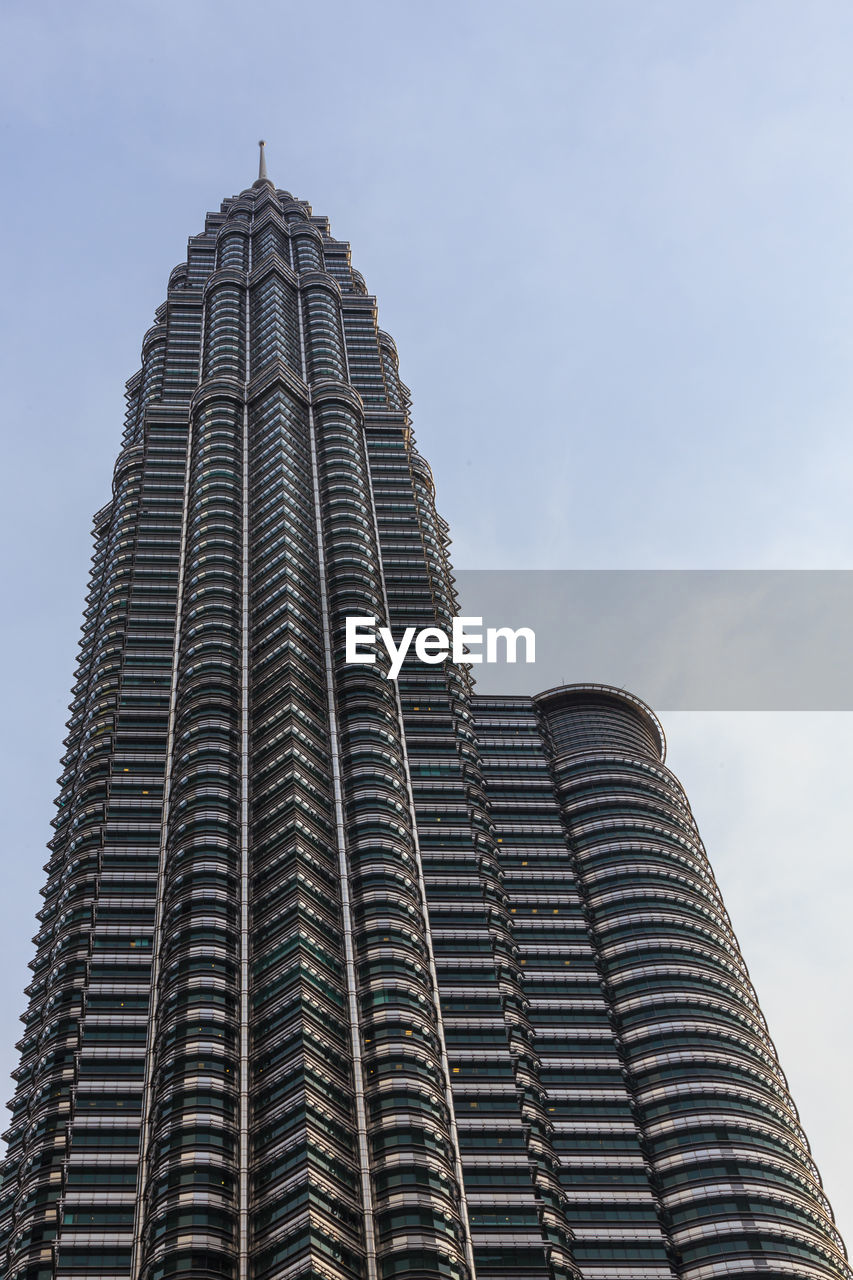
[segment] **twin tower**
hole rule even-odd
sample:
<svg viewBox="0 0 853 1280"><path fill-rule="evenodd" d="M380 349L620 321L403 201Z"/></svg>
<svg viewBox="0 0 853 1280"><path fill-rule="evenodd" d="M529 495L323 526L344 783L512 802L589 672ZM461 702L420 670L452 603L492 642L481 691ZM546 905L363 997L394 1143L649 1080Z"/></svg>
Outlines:
<svg viewBox="0 0 853 1280"><path fill-rule="evenodd" d="M375 300L325 219L269 181L263 167L258 182L206 219L143 341L142 369L128 382L128 410L111 502L95 516L95 549L31 984L0 1199L5 1280L705 1280L746 1276L852 1280L847 1258L683 790L664 764L664 737L651 711L622 690L574 684L533 697L477 697L466 665L407 660L396 682L385 668L344 662L346 617L372 615L393 629L450 626L458 604L429 468L416 449L393 341L377 327Z"/></svg>

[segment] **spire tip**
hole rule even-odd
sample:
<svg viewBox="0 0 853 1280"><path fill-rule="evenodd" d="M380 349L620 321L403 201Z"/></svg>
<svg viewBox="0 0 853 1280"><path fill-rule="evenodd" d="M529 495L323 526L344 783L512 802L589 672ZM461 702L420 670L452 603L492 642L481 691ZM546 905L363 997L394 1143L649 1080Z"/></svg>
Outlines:
<svg viewBox="0 0 853 1280"><path fill-rule="evenodd" d="M259 161L258 182L269 182L266 165L265 148L265 140L261 139L258 144L259 146Z"/></svg>

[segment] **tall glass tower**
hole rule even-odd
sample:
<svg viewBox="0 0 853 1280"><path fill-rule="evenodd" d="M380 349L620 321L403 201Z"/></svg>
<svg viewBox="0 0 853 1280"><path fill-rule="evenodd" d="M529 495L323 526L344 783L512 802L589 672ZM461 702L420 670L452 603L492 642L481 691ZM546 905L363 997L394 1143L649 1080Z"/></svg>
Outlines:
<svg viewBox="0 0 853 1280"><path fill-rule="evenodd" d="M416 450L393 341L377 327L375 301L326 221L267 179L262 152L259 180L206 219L143 341L142 369L128 382L128 409L111 502L95 516L95 550L38 933L0 1200L5 1280L393 1280L694 1280L738 1276L839 1278L853 1276L683 791L664 765L664 739L653 713L626 692L570 685L532 699L475 697L466 664L408 659L395 682L380 651L375 666L345 662L346 617L372 615L398 635L407 626L449 628L458 607L429 468Z"/></svg>

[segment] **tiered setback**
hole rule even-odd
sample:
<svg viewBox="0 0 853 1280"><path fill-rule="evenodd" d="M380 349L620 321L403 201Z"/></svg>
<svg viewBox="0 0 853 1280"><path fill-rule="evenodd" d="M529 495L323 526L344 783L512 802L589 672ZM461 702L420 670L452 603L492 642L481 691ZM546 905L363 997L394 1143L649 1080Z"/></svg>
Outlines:
<svg viewBox="0 0 853 1280"><path fill-rule="evenodd" d="M474 699L466 667L406 662L398 683L385 679L387 664L345 666L345 617L375 614L380 624L448 627L458 608L429 468L415 449L393 341L377 328L375 303L324 219L264 178L207 218L144 341L142 370L128 384L128 417L110 505L97 515L91 581L0 1199L6 1280L291 1280L554 1280L742 1275L851 1277L684 796L662 764L657 723L637 701L613 691L565 689L537 699Z"/></svg>

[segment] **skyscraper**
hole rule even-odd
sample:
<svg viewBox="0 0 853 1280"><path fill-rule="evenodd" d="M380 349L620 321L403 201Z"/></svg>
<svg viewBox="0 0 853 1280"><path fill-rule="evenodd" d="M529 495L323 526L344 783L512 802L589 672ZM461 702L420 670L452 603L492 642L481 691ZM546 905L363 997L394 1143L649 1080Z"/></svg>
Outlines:
<svg viewBox="0 0 853 1280"><path fill-rule="evenodd" d="M95 551L0 1196L7 1280L167 1280L168 1276L345 1280L544 1280L737 1276L851 1278L845 1254L683 791L665 765L663 735L653 714L629 693L600 686L565 686L532 699L476 697L465 663L408 658L396 682L380 649L373 666L345 661L346 618L373 617L392 628L449 627L458 607L429 468L416 450L393 341L377 327L375 302L327 222L267 179L262 153L259 180L206 219L143 342L142 370L128 383L128 410L111 500L95 517Z"/></svg>

